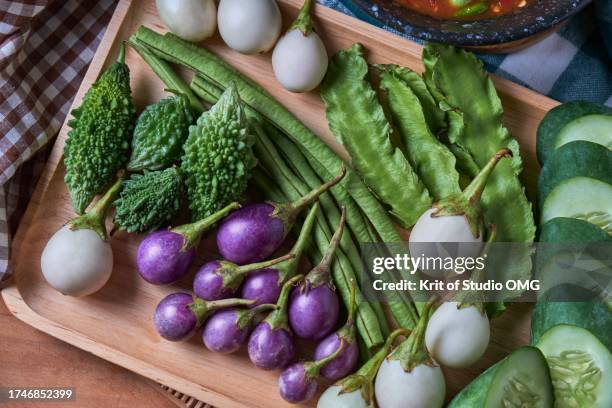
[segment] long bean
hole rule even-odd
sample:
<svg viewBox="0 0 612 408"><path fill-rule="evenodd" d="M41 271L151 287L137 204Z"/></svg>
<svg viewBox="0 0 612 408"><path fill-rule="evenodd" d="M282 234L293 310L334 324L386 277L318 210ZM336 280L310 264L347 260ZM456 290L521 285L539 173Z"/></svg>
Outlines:
<svg viewBox="0 0 612 408"><path fill-rule="evenodd" d="M202 112L206 110L204 106L184 80L172 69L167 62L161 59L147 48L146 46L139 41L134 39L128 42L133 49L144 59L154 72L162 81L169 90L183 94L187 97L192 108L196 111Z"/></svg>
<svg viewBox="0 0 612 408"><path fill-rule="evenodd" d="M263 133L260 129L254 146L261 165L268 169L270 174L291 201L298 199L302 194L298 188L301 184L297 177L282 161L271 143L262 142ZM378 321L369 303L363 301L359 292L357 296L359 306L357 316L357 329L366 344L370 349L380 345L384 342ZM350 297L350 281L355 278L350 263L341 247L336 253L336 260L332 265L332 273L339 292L345 303L348 304ZM324 217L319 212L314 230L315 240L320 251L324 252L329 243L332 233Z"/></svg>

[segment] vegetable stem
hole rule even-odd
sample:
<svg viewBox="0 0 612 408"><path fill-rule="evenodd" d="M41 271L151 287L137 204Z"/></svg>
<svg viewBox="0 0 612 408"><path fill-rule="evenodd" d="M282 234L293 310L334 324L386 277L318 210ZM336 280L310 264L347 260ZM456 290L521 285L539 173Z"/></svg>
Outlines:
<svg viewBox="0 0 612 408"><path fill-rule="evenodd" d="M236 202L233 202L217 212L207 217L193 223L180 226L171 230L174 232L183 235L184 237L183 251L196 246L200 239L203 232L211 227L226 216L233 210L240 208L240 204Z"/></svg>
<svg viewBox="0 0 612 408"><path fill-rule="evenodd" d="M266 319L272 330L284 329L290 331L288 320L287 312L289 295L294 285L300 281L305 276L301 275L296 275L287 281L283 286L276 304L276 308L270 313Z"/></svg>
<svg viewBox="0 0 612 408"><path fill-rule="evenodd" d="M238 266L235 271L239 275L245 274L257 270L267 268L274 265L278 264L284 261L291 260L295 259L295 254L291 253L282 256L274 259L251 264Z"/></svg>
<svg viewBox="0 0 612 408"><path fill-rule="evenodd" d="M339 347L332 353L318 360L304 363L305 373L308 378L317 378L321 369L332 362L343 352L347 345L346 339L341 339Z"/></svg>
<svg viewBox="0 0 612 408"><path fill-rule="evenodd" d="M312 20L311 15L312 4L312 0L305 0L303 5L296 19L290 27L289 30L298 29L302 32L304 36L308 36L313 30Z"/></svg>
<svg viewBox="0 0 612 408"><path fill-rule="evenodd" d="M248 326L249 326L252 320L256 315L265 311L275 309L277 305L273 304L262 304L252 308L244 310L237 310L238 317L237 318L236 324L239 329L243 329Z"/></svg>
<svg viewBox="0 0 612 408"><path fill-rule="evenodd" d="M339 224L331 239L329 246L325 252L320 262L306 277L307 282L314 287L327 283L331 283L331 276L330 267L335 253L344 230L345 218L345 210L343 206Z"/></svg>
<svg viewBox="0 0 612 408"><path fill-rule="evenodd" d="M90 229L96 232L104 242L107 240L107 232L105 224L106 215L109 208L115 200L123 187L123 183L125 178L125 171L120 171L117 180L98 201L91 209L84 214L73 219L69 222L70 230Z"/></svg>

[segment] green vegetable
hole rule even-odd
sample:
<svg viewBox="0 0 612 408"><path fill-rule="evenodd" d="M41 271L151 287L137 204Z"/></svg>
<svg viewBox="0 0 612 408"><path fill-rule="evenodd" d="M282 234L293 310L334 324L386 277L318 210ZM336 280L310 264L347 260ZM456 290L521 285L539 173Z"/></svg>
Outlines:
<svg viewBox="0 0 612 408"><path fill-rule="evenodd" d="M236 69L205 49L181 39L171 33L160 35L142 25L131 38L130 42L137 40L156 55L168 61L177 63L192 69L217 86L223 89L234 83L238 88L242 100L261 115L267 121L292 139L300 148L319 177L328 179L339 173L344 162L320 139L283 106L257 84L239 73ZM347 170L347 175L332 191L340 205L351 196L359 206L373 225L382 240L386 242L398 242L402 239L384 209L355 173Z"/></svg>
<svg viewBox="0 0 612 408"><path fill-rule="evenodd" d="M483 13L485 11L488 9L488 5L486 3L482 2L480 3L476 3L472 5L467 6L459 10L452 15L455 17L467 17Z"/></svg>
<svg viewBox="0 0 612 408"><path fill-rule="evenodd" d="M135 109L132 102L128 67L124 62L125 50L122 44L117 61L107 69L86 93L80 106L72 111L73 118L67 123L70 128L64 149L64 164L66 168L65 182L68 188L75 211L80 214L114 177L119 169L125 165L128 159L130 145L135 119Z"/></svg>
<svg viewBox="0 0 612 408"><path fill-rule="evenodd" d="M450 150L437 139L431 132L420 100L403 79L417 74L407 69L395 66L384 66L380 74L380 86L387 92L389 108L393 122L400 134L406 149L406 154L412 166L436 202L437 201L450 195L460 193L459 174L455 168L456 159Z"/></svg>
<svg viewBox="0 0 612 408"><path fill-rule="evenodd" d="M142 174L135 174L126 182L119 198L115 203L116 210L114 223L120 229L132 233L140 233L155 230L165 225L180 209L183 190L183 184L181 175L175 166L162 171L146 172Z"/></svg>
<svg viewBox="0 0 612 408"><path fill-rule="evenodd" d="M612 170L612 151L601 145L586 141L574 141L562 146L548 159L539 176L538 191L538 197L541 207L541 224L553 218L558 217L578 218L592 223L612 235Z"/></svg>
<svg viewBox="0 0 612 408"><path fill-rule="evenodd" d="M196 220L204 218L214 213L229 203L238 200L246 189L251 170L257 164L251 149L253 140L240 98L235 87L231 86L211 109L200 116L195 126L190 127L189 136L185 144L181 167L185 176L190 207L192 211L192 218Z"/></svg>
<svg viewBox="0 0 612 408"><path fill-rule="evenodd" d="M247 106L247 110L251 119L261 123L266 132L276 144L279 150L283 152L285 160L295 173L300 175L309 187L301 190L302 194L321 185L322 180L311 167L305 156L293 142L276 128L266 122L260 114ZM340 205L346 208L346 217L349 228L359 242L377 242L377 237L369 232L367 223L356 204L343 190L336 186L329 191L338 200ZM412 328L418 319L417 313L411 306L409 297L396 293L388 295L390 309L398 325L405 328ZM192 83L194 90L209 102L214 103L221 93L219 88L196 75ZM359 253L355 244L350 238L349 234L343 234L340 246L347 254L354 269L358 269L362 267ZM340 212L328 193L324 193L320 198L324 212L332 225L336 225L340 218ZM372 306L380 323L383 335L389 333L381 306L378 302L373 302ZM361 278L361 274L357 274L357 279ZM275 200L272 196L268 198Z"/></svg>
<svg viewBox="0 0 612 408"><path fill-rule="evenodd" d="M390 206L390 212L403 227L410 228L431 205L431 198L423 184L399 148L393 145L391 138L392 130L376 94L370 85L368 65L363 55L363 47L359 44L354 44L350 49L338 52L331 60L327 74L321 88L321 96L326 106L326 113L330 128L347 150L357 171L383 202Z"/></svg>
<svg viewBox="0 0 612 408"><path fill-rule="evenodd" d="M569 324L584 328L588 330L610 349L612 349L612 310L602 301L597 299L596 294L587 292L591 301L558 301L554 299L563 299L563 291L567 290L568 285L562 284L546 292L537 302L534 309L531 322L531 344L536 344L544 332L558 324ZM554 218L542 226L540 234L540 242L551 243L577 243L612 242L612 237L596 226L585 221L571 218ZM554 248L549 249L545 246L540 246L536 258L538 278L545 283L548 278L564 283L558 276L559 268L551 257L555 255ZM573 276L572 271L564 271L569 280L572 284L574 279L584 278L589 279L583 271L576 271L578 276ZM573 297L580 291L586 292L582 283L580 287L573 285L569 287ZM606 249L602 247L593 250L597 251Z"/></svg>
<svg viewBox="0 0 612 408"><path fill-rule="evenodd" d="M448 138L463 170L473 177L473 167L482 168L495 153L504 147L513 150L513 159L499 163L491 175L481 198L481 204L486 225L495 224L498 242L532 243L534 239L536 229L530 203L527 198L518 176L523 169L517 141L511 137L508 131L501 123L503 109L493 83L482 66L482 62L469 52L450 46L427 44L423 52L423 58L426 71L424 78L433 96L444 109L450 122ZM512 252L497 276L502 276L506 279L527 279L531 274L531 260L529 250Z"/></svg>
<svg viewBox="0 0 612 408"><path fill-rule="evenodd" d="M501 361L492 366L473 381L458 394L453 399L447 407L452 408L473 408L477 407L488 408L513 407L553 408L553 397L552 386L547 364L542 353L536 348L527 346L517 349Z"/></svg>
<svg viewBox="0 0 612 408"><path fill-rule="evenodd" d="M309 189L284 163L276 149L259 127L255 126L257 133L257 139L255 145L257 156L272 178L291 201L300 197ZM356 324L358 331L369 349L373 348L383 343L384 339L376 316L369 303L363 301L360 291L358 291L356 297L358 306ZM340 247L336 252L337 261L332 264L332 275L338 291L345 305L350 304L350 282L356 279L355 272L344 250ZM314 240L321 254L325 252L331 239L333 232L325 218L323 212L318 212L314 229Z"/></svg>
<svg viewBox="0 0 612 408"><path fill-rule="evenodd" d="M166 168L177 162L181 157L184 143L189 133L189 126L193 124L195 120L189 105L189 99L185 96L180 95L164 99L157 103L146 107L137 122L132 143L132 155L128 165L128 170L135 172L146 170L158 170Z"/></svg>
<svg viewBox="0 0 612 408"><path fill-rule="evenodd" d="M584 140L594 142L612 148L612 135L610 131L612 127L612 109L605 106L585 101L571 101L554 108L548 112L540 124L537 131L537 154L539 162L542 166L561 145L576 140Z"/></svg>
<svg viewBox="0 0 612 408"><path fill-rule="evenodd" d="M562 408L585 407L612 407L612 356L609 350L587 330L574 326L562 324L553 327L543 334L536 346L542 351L548 363L553 383L555 399L555 407Z"/></svg>

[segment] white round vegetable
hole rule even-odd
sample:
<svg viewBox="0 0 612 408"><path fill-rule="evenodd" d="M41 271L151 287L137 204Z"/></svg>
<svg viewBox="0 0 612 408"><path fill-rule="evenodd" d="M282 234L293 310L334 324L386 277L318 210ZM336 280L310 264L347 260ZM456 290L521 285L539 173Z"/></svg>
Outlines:
<svg viewBox="0 0 612 408"><path fill-rule="evenodd" d="M243 54L251 54L267 52L274 46L281 32L282 20L281 13L275 0L220 0L217 17L220 35L229 47Z"/></svg>
<svg viewBox="0 0 612 408"><path fill-rule="evenodd" d="M157 11L160 17L167 27L176 35L188 41L199 42L213 35L216 29L217 21L217 12L214 0L156 0Z"/></svg>
<svg viewBox="0 0 612 408"><path fill-rule="evenodd" d="M70 226L66 225L55 233L48 242L43 251L41 259L41 270L46 281L54 288L63 294L78 297L90 295L103 287L111 276L113 265L113 255L110 244L102 240L98 233L90 229L83 229L71 230Z"/></svg>
<svg viewBox="0 0 612 408"><path fill-rule="evenodd" d="M317 408L367 408L368 406L361 394L361 389L354 390L354 391L341 394L342 388L334 385L328 388L320 397L317 404Z"/></svg>
<svg viewBox="0 0 612 408"><path fill-rule="evenodd" d="M404 371L399 360L391 360L387 358L383 362L378 372L375 383L375 395L379 408L435 408L442 407L445 399L445 380L441 369L437 366L431 366L424 364L419 364L409 372Z"/></svg>
<svg viewBox="0 0 612 408"><path fill-rule="evenodd" d="M443 366L454 368L465 368L476 362L485 352L489 343L490 333L490 327L488 317L474 306L459 308L459 304L455 302L446 302L441 305L430 318L425 335L425 342L428 350L434 359Z"/></svg>
<svg viewBox="0 0 612 408"><path fill-rule="evenodd" d="M279 40L273 52L272 59L272 65L277 80L288 90L294 92L307 92L312 90L320 84L326 73L328 66L328 56L324 45L317 33L313 30L310 13L312 5L312 0L306 0L297 19L286 34Z"/></svg>

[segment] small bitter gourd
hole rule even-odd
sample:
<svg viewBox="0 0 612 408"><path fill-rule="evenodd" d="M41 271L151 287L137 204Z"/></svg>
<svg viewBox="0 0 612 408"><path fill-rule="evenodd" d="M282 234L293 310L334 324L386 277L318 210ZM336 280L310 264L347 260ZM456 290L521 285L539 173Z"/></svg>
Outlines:
<svg viewBox="0 0 612 408"><path fill-rule="evenodd" d="M117 228L132 233L138 233L152 231L163 226L172 219L180 209L184 187L180 172L175 166L164 170L150 172L146 171L142 174L133 174L130 179L126 181L120 196L115 203L116 210L114 223Z"/></svg>
<svg viewBox="0 0 612 408"><path fill-rule="evenodd" d="M107 69L86 93L80 106L72 111L73 118L67 123L70 128L64 149L65 179L75 211L81 215L97 194L101 192L128 160L130 144L136 116L131 94L128 66L124 62L125 51L122 45L117 61Z"/></svg>
<svg viewBox="0 0 612 408"><path fill-rule="evenodd" d="M184 94L164 99L157 103L148 106L138 118L132 142L132 155L128 165L128 171L139 172L145 170L158 170L166 168L179 161L182 154L182 147L189 133L189 126L195 122L195 118L191 110L188 99Z"/></svg>
<svg viewBox="0 0 612 408"><path fill-rule="evenodd" d="M192 219L197 220L209 216L233 201L237 201L245 191L250 177L250 171L257 163L251 148L254 142L240 97L235 86L230 86L212 108L200 116L196 125L190 127L189 135L185 144L181 167L184 173L190 207L192 212Z"/></svg>

